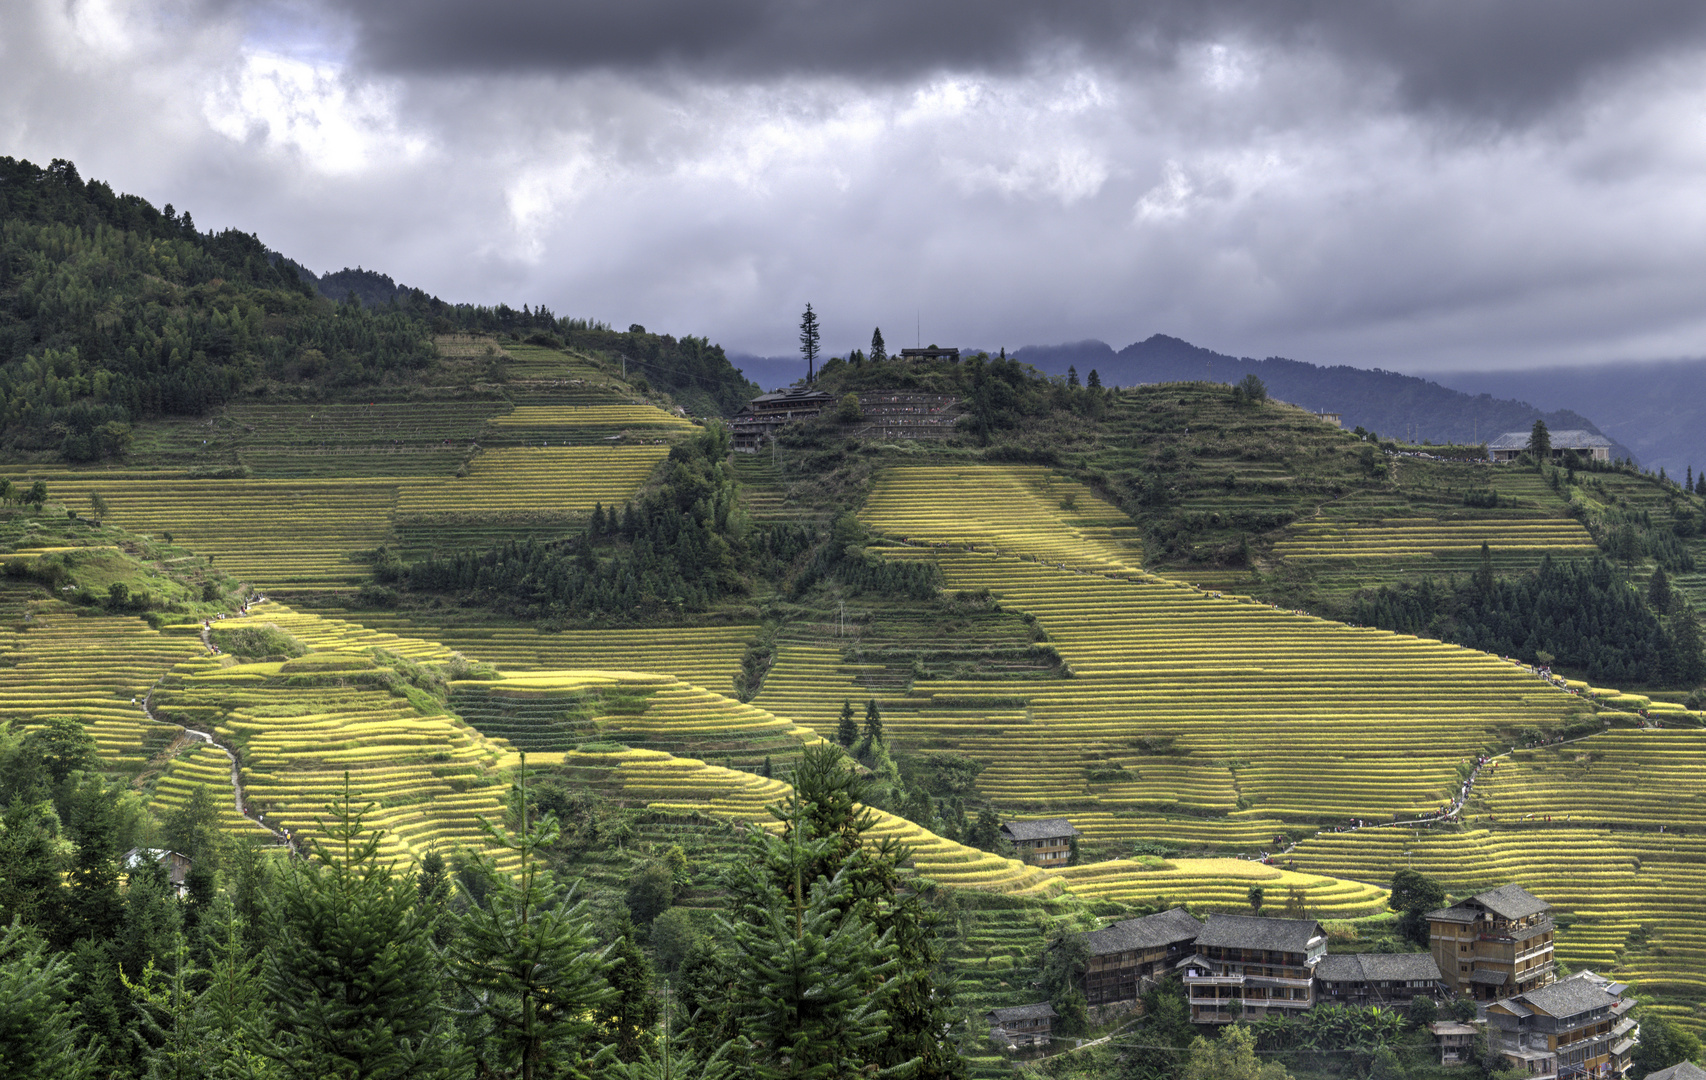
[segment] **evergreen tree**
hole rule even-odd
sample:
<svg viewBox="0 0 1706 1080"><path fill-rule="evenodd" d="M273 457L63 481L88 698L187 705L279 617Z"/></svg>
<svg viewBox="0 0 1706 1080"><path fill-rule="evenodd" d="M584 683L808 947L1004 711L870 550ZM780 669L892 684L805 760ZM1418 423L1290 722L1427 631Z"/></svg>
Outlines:
<svg viewBox="0 0 1706 1080"><path fill-rule="evenodd" d="M1098 371L1092 368L1087 377L1086 385L1089 389L1096 390L1100 390L1102 386L1101 380Z"/></svg>
<svg viewBox="0 0 1706 1080"><path fill-rule="evenodd" d="M1081 384L1075 366L1069 364L1067 375L1067 386L1070 388L1079 388Z"/></svg>
<svg viewBox="0 0 1706 1080"><path fill-rule="evenodd" d="M1670 612L1673 596L1667 576L1662 566L1655 568L1648 584L1648 601L1656 614L1665 615Z"/></svg>
<svg viewBox="0 0 1706 1080"><path fill-rule="evenodd" d="M875 698L870 698L867 702L863 732L863 736L866 741L873 745L885 742L882 714Z"/></svg>
<svg viewBox="0 0 1706 1080"><path fill-rule="evenodd" d="M541 854L555 843L561 832L555 813L533 819L524 756L515 783L520 812L515 827L506 829L481 821L492 843L516 854L520 863L515 877L499 872L489 856L481 855L474 862L493 882L484 904L470 904L449 955L451 975L472 999L472 1013L484 1024L474 1052L483 1076L530 1080L563 1074L589 1054L588 1038L596 1028L591 1016L613 995L602 976L605 953L594 949L583 906L560 894Z"/></svg>
<svg viewBox="0 0 1706 1080"><path fill-rule="evenodd" d="M67 910L63 925L67 938L60 947L68 946L71 939L90 938L104 942L114 936L123 916L123 900L119 894L117 788L110 788L96 776L86 776L69 792L67 831L76 848L70 872L66 900Z"/></svg>
<svg viewBox="0 0 1706 1080"><path fill-rule="evenodd" d="M69 1003L71 984L68 961L61 955L48 956L43 943L15 920L0 932L0 1074L20 1080L78 1080L95 1075L101 1046L88 1040Z"/></svg>
<svg viewBox="0 0 1706 1080"><path fill-rule="evenodd" d="M1544 421L1536 418L1526 448L1529 453L1536 459L1537 465L1548 463L1551 459L1551 443L1549 431Z"/></svg>
<svg viewBox="0 0 1706 1080"><path fill-rule="evenodd" d="M347 773L341 798L326 808L331 822L318 821L327 840L313 839L314 861L295 865L278 883L273 941L266 958L266 987L279 1025L266 1050L286 1076L304 1078L338 1077L353 1080L407 1080L449 1076L455 1058L439 1020L437 966L430 947L431 921L422 914L414 885L377 859L382 832L366 830L363 819L375 804L356 805Z"/></svg>
<svg viewBox="0 0 1706 1080"><path fill-rule="evenodd" d="M837 730L837 741L842 747L851 748L858 739L858 731L853 708L850 704L850 700L844 699Z"/></svg>
<svg viewBox="0 0 1706 1080"><path fill-rule="evenodd" d="M883 337L879 327L874 329L871 341L870 358L873 363L882 363L888 358Z"/></svg>
<svg viewBox="0 0 1706 1080"><path fill-rule="evenodd" d="M625 928L608 952L609 965L604 974L611 993L595 1010L601 1041L610 1048L617 1061L638 1062L654 1048L655 1040L652 1031L658 1020L660 1010L656 996L652 992L652 968L645 955L633 941L631 930Z"/></svg>
<svg viewBox="0 0 1706 1080"><path fill-rule="evenodd" d="M815 382L815 362L820 350L819 342L820 332L817 318L809 301L802 316L800 327L800 350L807 360L808 365L807 384Z"/></svg>

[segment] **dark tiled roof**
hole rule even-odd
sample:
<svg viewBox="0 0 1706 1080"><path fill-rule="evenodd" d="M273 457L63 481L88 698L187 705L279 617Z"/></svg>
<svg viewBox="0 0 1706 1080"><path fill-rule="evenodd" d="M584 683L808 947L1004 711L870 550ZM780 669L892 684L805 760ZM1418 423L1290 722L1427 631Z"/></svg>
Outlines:
<svg viewBox="0 0 1706 1080"><path fill-rule="evenodd" d="M1706 1080L1706 1070L1689 1062L1684 1062L1671 1067L1647 1074L1647 1080Z"/></svg>
<svg viewBox="0 0 1706 1080"><path fill-rule="evenodd" d="M1551 910L1551 905L1533 896L1517 884L1508 884L1499 888L1483 892L1450 908L1439 909L1428 913L1426 918L1460 922L1472 922L1478 915L1475 905L1506 919L1517 919Z"/></svg>
<svg viewBox="0 0 1706 1080"><path fill-rule="evenodd" d="M1439 968L1430 953L1367 953L1362 954L1330 954L1324 957L1315 969L1315 977L1322 980L1338 982L1425 981L1441 981Z"/></svg>
<svg viewBox="0 0 1706 1080"><path fill-rule="evenodd" d="M1568 978L1517 996L1530 1008L1540 1010L1554 1017L1568 1017L1599 1008L1608 1008L1616 999L1588 981L1577 978Z"/></svg>
<svg viewBox="0 0 1706 1080"><path fill-rule="evenodd" d="M1153 948L1196 939L1203 926L1183 908L1176 908L1140 918L1119 921L1099 930L1086 933L1081 936L1093 957L1130 950Z"/></svg>
<svg viewBox="0 0 1706 1080"><path fill-rule="evenodd" d="M1537 898L1516 884L1509 884L1499 888L1476 894L1473 899L1489 910L1507 919L1520 918L1550 910L1551 905Z"/></svg>
<svg viewBox="0 0 1706 1080"><path fill-rule="evenodd" d="M1508 979L1508 973L1486 969L1478 969L1471 974L1470 981L1475 983L1493 986L1503 985Z"/></svg>
<svg viewBox="0 0 1706 1080"><path fill-rule="evenodd" d="M1241 915L1211 914L1198 939L1198 947L1226 947L1307 953L1309 940L1322 935L1319 923L1313 920L1272 919Z"/></svg>
<svg viewBox="0 0 1706 1080"><path fill-rule="evenodd" d="M1071 824L1069 820L1064 818L1053 818L1034 821L1010 822L1002 824L1002 828L1013 840L1034 840L1076 836L1081 835Z"/></svg>
<svg viewBox="0 0 1706 1080"><path fill-rule="evenodd" d="M1057 1015L1048 1001L1021 1006L993 1009L987 1014L987 1018L994 1023L1004 1023L1014 1021L1053 1018Z"/></svg>
<svg viewBox="0 0 1706 1080"><path fill-rule="evenodd" d="M1555 449L1586 448L1609 448L1612 444L1606 437L1580 429L1565 429L1549 432L1550 445ZM1487 442L1488 450L1521 450L1527 448L1532 431L1506 432Z"/></svg>

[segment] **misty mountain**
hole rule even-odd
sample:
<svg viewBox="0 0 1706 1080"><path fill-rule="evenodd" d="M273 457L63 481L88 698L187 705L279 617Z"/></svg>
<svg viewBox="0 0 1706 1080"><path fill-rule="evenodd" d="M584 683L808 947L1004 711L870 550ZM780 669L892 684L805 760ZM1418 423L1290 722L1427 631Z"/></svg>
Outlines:
<svg viewBox="0 0 1706 1080"><path fill-rule="evenodd" d="M730 364L748 379L762 387L767 393L790 385L804 378L806 374L806 364L804 358L797 354L790 356L763 356L741 353L731 353L728 357Z"/></svg>
<svg viewBox="0 0 1706 1080"><path fill-rule="evenodd" d="M1160 333L1116 351L1098 339L1051 346L1026 346L1015 357L1051 374L1063 374L1071 364L1082 378L1095 368L1105 386L1195 380L1235 383L1251 372L1259 377L1273 397L1319 411L1339 413L1346 429L1360 426L1388 437L1417 442L1479 443L1506 431L1527 431L1539 417L1552 429L1586 429L1614 439L1613 456L1639 458L1614 432L1603 431L1584 415L1563 407L1548 411L1524 400L1495 397L1492 392L1471 394L1422 378L1388 371L1344 366L1327 367L1276 357L1258 360L1220 354Z"/></svg>
<svg viewBox="0 0 1706 1080"><path fill-rule="evenodd" d="M1442 374L1437 378L1447 385L1471 393L1520 396L1543 408L1590 408L1606 436L1633 448L1646 467L1681 475L1690 466L1698 473L1706 464L1706 420L1701 417L1700 404L1706 401L1706 359L1688 361L1601 364L1587 367Z"/></svg>

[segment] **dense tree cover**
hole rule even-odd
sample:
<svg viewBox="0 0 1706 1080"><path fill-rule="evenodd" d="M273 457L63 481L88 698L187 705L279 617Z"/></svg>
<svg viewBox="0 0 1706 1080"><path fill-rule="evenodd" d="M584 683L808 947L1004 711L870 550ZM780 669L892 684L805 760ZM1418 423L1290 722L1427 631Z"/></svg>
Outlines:
<svg viewBox="0 0 1706 1080"><path fill-rule="evenodd" d="M258 378L309 378L336 385L364 384L427 365L433 355L426 325L397 311L378 312L317 300L292 263L275 257L255 237L235 231L199 233L189 215L154 208L136 196L116 196L104 182L82 181L72 163L57 160L46 169L0 157L0 440L23 450L57 448L70 460L91 460L123 453L134 421L154 415L194 415L226 402Z"/></svg>
<svg viewBox="0 0 1706 1080"><path fill-rule="evenodd" d="M564 540L512 542L487 550L432 557L408 566L381 562L379 577L422 591L455 593L523 615L546 618L628 614L654 615L702 610L720 598L745 593L751 571L789 565L815 541L805 528L787 525L756 529L746 520L728 453L729 431L717 424L671 450L662 484L618 512L598 506L582 535Z"/></svg>
<svg viewBox="0 0 1706 1080"><path fill-rule="evenodd" d="M926 896L900 886L904 846L868 835L874 818L860 806L869 784L835 748L808 749L794 775L795 794L773 810L785 825L780 836L753 827L723 883L733 903L714 934L680 909L666 906L650 933L653 955L668 956L680 986L672 1040L661 1037L660 983L631 926L594 913L554 871L611 813L560 782L517 775L508 822L486 826L494 848L517 856L513 874L484 856L431 857L411 869L379 859L380 835L363 823L372 806L345 784L306 860L228 838L206 793L169 821L153 821L127 786L102 781L83 725L67 720L27 736L0 726L0 917L0 1071L17 1077L350 1078L607 1078L838 1077L865 1073L938 1079L964 1076L953 984L942 976L943 925ZM189 852L208 877L180 896L151 858L123 866L121 852L139 842ZM667 880L689 880L687 859L676 848L657 861Z"/></svg>
<svg viewBox="0 0 1706 1080"><path fill-rule="evenodd" d="M1348 621L1450 641L1476 649L1538 662L1540 653L1549 653L1558 665L1585 673L1589 680L1604 685L1698 685L1706 676L1698 623L1692 612L1682 608L1662 619L1609 563L1600 558L1581 561L1553 560L1549 555L1535 571L1514 578L1494 579L1489 565L1468 580L1453 581L1427 578L1362 594L1349 604Z"/></svg>

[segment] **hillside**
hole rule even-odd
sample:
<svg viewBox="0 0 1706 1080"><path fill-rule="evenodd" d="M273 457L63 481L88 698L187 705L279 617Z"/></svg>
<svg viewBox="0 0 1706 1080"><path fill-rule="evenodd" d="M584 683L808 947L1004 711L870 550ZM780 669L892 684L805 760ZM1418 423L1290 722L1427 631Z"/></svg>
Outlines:
<svg viewBox="0 0 1706 1080"><path fill-rule="evenodd" d="M521 860L482 824L525 824L513 786L526 753L536 797L562 827L538 858L585 889L589 934L669 970L684 1001L732 982L730 942L712 919L738 910L756 851L824 743L859 777L871 843L905 844L882 895L921 905L929 976L956 1000L948 1025L978 1077L1009 1072L979 1035L983 1009L1034 1002L1053 936L1180 903L1200 912L1292 908L1330 921L1335 949L1400 948L1387 889L1412 864L1458 895L1516 880L1557 906L1559 959L1627 979L1688 1030L1705 1030L1703 680L1678 664L1706 591L1706 499L1630 467L1486 465L1462 448L1401 443L1332 426L1306 410L1208 380L1093 389L1000 356L912 366L829 359L819 383L838 403L754 454L731 453L720 402L746 384L704 340L562 320L539 308L457 309L356 271L342 304L281 278L232 281L155 282L163 250L213 275L220 245L180 224L161 246L53 217L102 198L61 171L30 181L57 195L7 236L32 238L35 280L107 281L114 326L140 311L196 338L240 317L221 393L186 412L124 406L122 448L83 462L25 438L0 446L0 690L7 704L0 751L83 732L112 786L87 789L125 809L127 847L179 842L186 819L270 848L331 837L324 807L349 793L422 897L455 875L460 917ZM1079 829L1077 866L1029 867L998 834L1000 821L1057 816ZM65 315L6 323L17 385L55 332L95 334L104 323ZM386 367L383 334L307 363L313 328L397 332L410 360ZM197 887L251 903L263 874L233 855ZM113 353L96 341L87 394L21 395L19 408L88 409ZM96 846L61 843L15 799L6 820L65 859ZM653 371L690 375L687 356L719 373L699 394L661 390ZM154 229L169 218L120 199L111 205Z"/></svg>
<svg viewBox="0 0 1706 1080"><path fill-rule="evenodd" d="M1070 365L1082 377L1097 369L1104 384L1114 386L1193 381L1236 383L1250 373L1261 379L1274 397L1317 411L1340 413L1345 429L1360 427L1403 442L1475 445L1506 431L1527 431L1540 418L1551 428L1602 431L1588 418L1559 404L1550 412L1528 403L1530 382L1520 378L1498 382L1496 393L1509 394L1508 399L1451 389L1439 382L1394 372L1345 366L1326 367L1275 357L1260 360L1223 355L1167 335L1157 334L1116 351L1101 341L1022 348L1014 356L1052 375L1064 375ZM1598 398L1547 394L1548 400L1572 402L1597 414ZM1635 451L1619 442L1612 451L1615 458L1639 460Z"/></svg>

